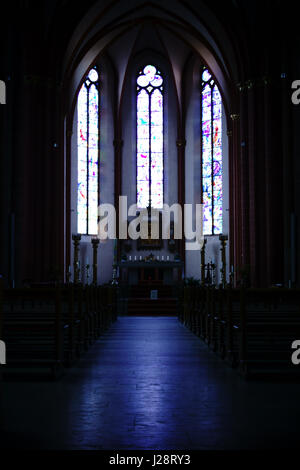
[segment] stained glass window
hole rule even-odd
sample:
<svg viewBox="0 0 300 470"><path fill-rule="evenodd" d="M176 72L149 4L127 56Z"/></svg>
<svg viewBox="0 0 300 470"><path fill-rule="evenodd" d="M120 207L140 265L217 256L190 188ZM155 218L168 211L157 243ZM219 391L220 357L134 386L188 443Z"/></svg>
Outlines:
<svg viewBox="0 0 300 470"><path fill-rule="evenodd" d="M222 234L222 99L217 85L208 70L205 67L202 71L202 85L201 114L202 136L202 191L203 213L203 233L206 235Z"/></svg>
<svg viewBox="0 0 300 470"><path fill-rule="evenodd" d="M97 68L93 67L87 76L80 90L78 97L78 124L77 137L78 159L78 178L77 201L77 218L78 232L84 234L97 234L98 230L98 174L99 152L99 80Z"/></svg>
<svg viewBox="0 0 300 470"><path fill-rule="evenodd" d="M158 209L163 208L163 79L159 70L152 65L147 65L139 73L137 79L137 204L138 208L143 208L152 207Z"/></svg>

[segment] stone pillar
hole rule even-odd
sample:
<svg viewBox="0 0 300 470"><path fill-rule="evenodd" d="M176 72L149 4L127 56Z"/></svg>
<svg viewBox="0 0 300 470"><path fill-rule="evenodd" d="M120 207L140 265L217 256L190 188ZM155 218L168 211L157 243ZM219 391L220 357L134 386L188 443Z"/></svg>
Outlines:
<svg viewBox="0 0 300 470"><path fill-rule="evenodd" d="M120 138L118 138L113 141L114 147L115 158L114 160L115 164L114 168L114 172L115 178L114 177L115 193L115 207L117 216L116 219L116 235L119 239L119 198L122 194L122 156L123 140ZM117 243L117 258L120 259L121 255L121 243Z"/></svg>
<svg viewBox="0 0 300 470"><path fill-rule="evenodd" d="M231 262L236 267L242 265L242 256L241 241L242 237L241 232L241 184L240 177L241 173L240 168L240 126L239 122L240 116L237 112L230 115L232 123L232 130L231 128L232 135L230 135L230 166L229 164L230 178L229 182L230 190L230 227L231 231L230 236L232 249L231 254L232 258Z"/></svg>
<svg viewBox="0 0 300 470"><path fill-rule="evenodd" d="M176 141L177 149L178 171L178 202L182 209L182 217L183 229L184 227L184 210L183 212L185 201L185 153L186 139L179 139ZM183 232L183 236L181 240L179 240L179 251L180 257L183 263L184 271L185 274L185 250L184 229Z"/></svg>

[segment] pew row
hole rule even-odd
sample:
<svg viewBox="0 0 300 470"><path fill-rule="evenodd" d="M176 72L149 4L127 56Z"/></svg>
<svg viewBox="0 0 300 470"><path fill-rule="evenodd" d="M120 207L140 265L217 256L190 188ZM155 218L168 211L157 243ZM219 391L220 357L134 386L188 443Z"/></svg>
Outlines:
<svg viewBox="0 0 300 470"><path fill-rule="evenodd" d="M0 319L2 339L5 341L7 353L7 363L2 369L3 375L19 372L25 372L50 371L54 379L61 375L66 367L72 366L89 347L110 325L117 318L116 303L116 288L109 286L80 286L70 285L50 288L4 289L2 293L2 304L0 308Z"/></svg>
<svg viewBox="0 0 300 470"><path fill-rule="evenodd" d="M182 307L179 318L192 332L198 336L217 354L246 377L262 375L281 375L300 376L300 366L294 365L291 359L293 351L291 347L294 340L300 339L300 289L251 289L211 288L195 286L184 287Z"/></svg>

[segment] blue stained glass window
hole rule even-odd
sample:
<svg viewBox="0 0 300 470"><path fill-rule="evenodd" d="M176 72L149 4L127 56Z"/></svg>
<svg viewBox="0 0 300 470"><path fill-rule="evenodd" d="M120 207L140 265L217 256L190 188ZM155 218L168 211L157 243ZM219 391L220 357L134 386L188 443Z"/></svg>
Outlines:
<svg viewBox="0 0 300 470"><path fill-rule="evenodd" d="M152 65L146 65L139 73L137 79L137 204L138 208L143 208L152 207L158 209L163 208L163 79L158 69Z"/></svg>
<svg viewBox="0 0 300 470"><path fill-rule="evenodd" d="M222 185L222 179L223 175L222 168L222 99L217 85L208 70L205 67L202 71L201 90L201 128L202 142L201 149L202 171L202 192L203 214L203 231L204 235L213 235L222 233L222 202L223 198Z"/></svg>
<svg viewBox="0 0 300 470"><path fill-rule="evenodd" d="M78 184L77 193L77 227L78 233L94 235L98 233L98 195L99 191L98 184L99 146L99 78L97 68L95 67L90 70L80 90L77 103L78 111L77 139L78 159L78 176L77 180Z"/></svg>

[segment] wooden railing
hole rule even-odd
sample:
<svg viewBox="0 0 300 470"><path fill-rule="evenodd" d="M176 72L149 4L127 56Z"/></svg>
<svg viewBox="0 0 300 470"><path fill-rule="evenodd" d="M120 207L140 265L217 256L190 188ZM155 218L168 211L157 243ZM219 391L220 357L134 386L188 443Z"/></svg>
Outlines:
<svg viewBox="0 0 300 470"><path fill-rule="evenodd" d="M233 289L229 288L219 289L195 286L183 288L182 307L178 318L208 345L211 349L232 366L237 368L245 376L260 374L284 374L299 375L300 367L294 366L291 360L292 352L291 346L294 340L300 339L300 290L292 289Z"/></svg>

